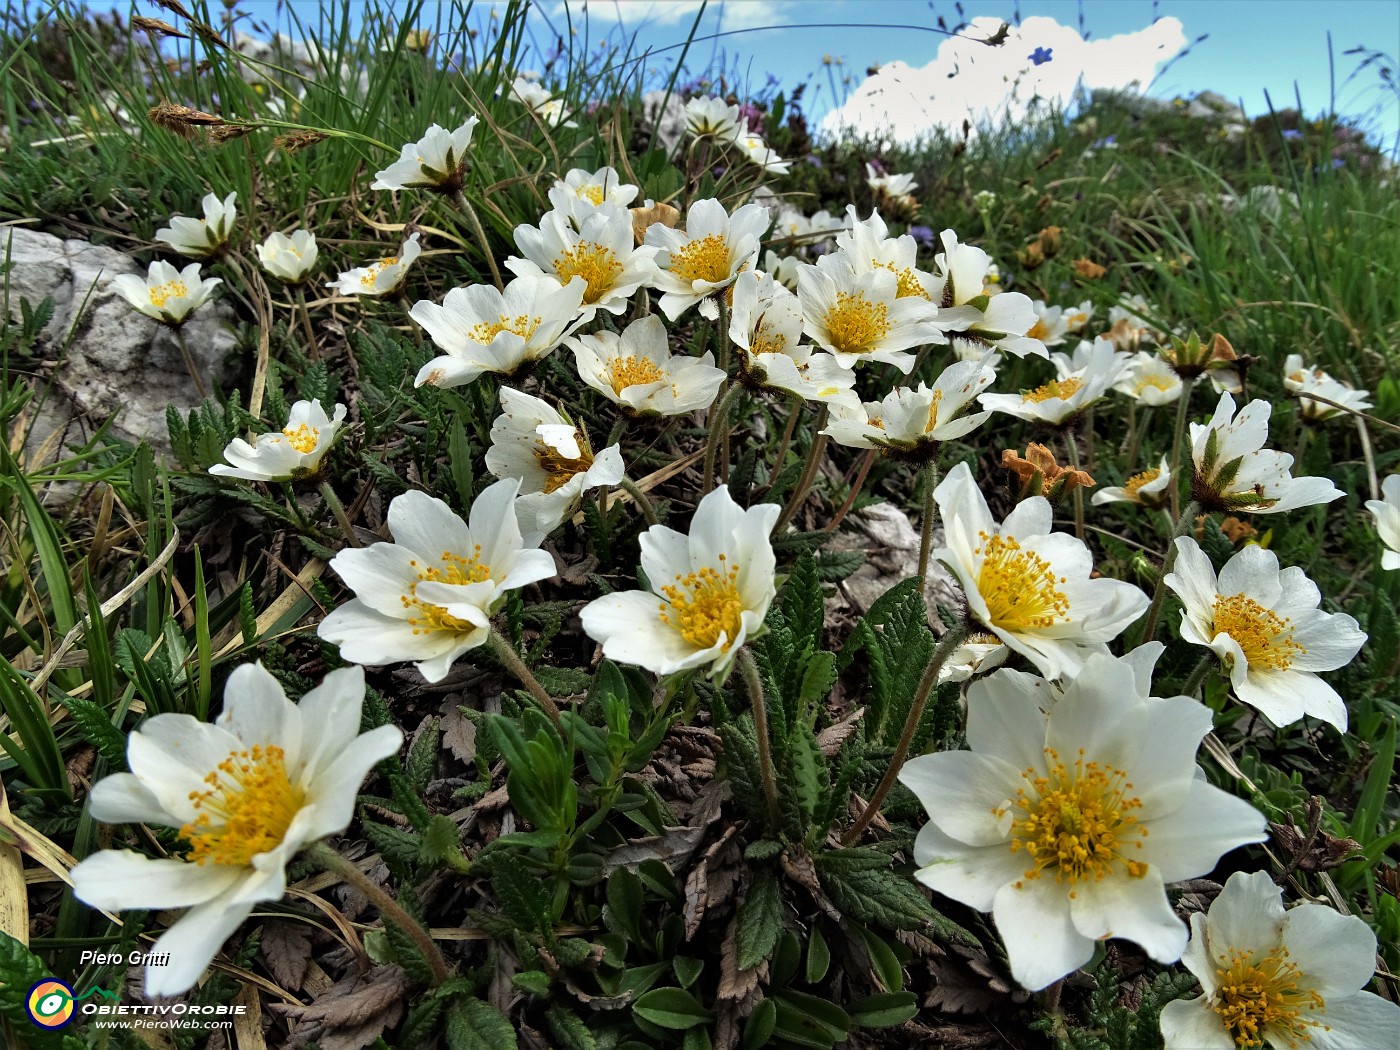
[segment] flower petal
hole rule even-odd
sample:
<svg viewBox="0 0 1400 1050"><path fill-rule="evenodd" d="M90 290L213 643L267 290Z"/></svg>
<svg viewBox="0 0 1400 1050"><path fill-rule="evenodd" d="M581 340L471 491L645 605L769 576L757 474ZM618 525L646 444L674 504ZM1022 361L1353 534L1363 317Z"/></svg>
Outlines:
<svg viewBox="0 0 1400 1050"><path fill-rule="evenodd" d="M168 956L168 962L162 966L147 966L144 989L148 996L169 996L178 995L191 989L208 967L224 942L251 913L253 904L230 906L218 900L190 910L155 942L154 951Z"/></svg>
<svg viewBox="0 0 1400 1050"><path fill-rule="evenodd" d="M1002 887L996 894L993 907L993 919L1006 948L1013 976L1022 987L1030 991L1038 991L1082 966L1092 957L1095 942L1079 933L1072 924L1067 891L1053 879L1042 876L1034 879L1026 878Z"/></svg>

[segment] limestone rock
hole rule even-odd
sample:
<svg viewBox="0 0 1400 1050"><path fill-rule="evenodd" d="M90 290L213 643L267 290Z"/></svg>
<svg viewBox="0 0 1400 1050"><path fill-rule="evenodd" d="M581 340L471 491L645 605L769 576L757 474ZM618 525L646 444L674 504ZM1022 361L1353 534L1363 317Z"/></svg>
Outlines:
<svg viewBox="0 0 1400 1050"><path fill-rule="evenodd" d="M828 546L834 549L854 549L863 551L866 556L864 563L845 581L844 588L856 608L852 612L862 614L882 595L898 583L918 574L920 531L905 512L893 504L886 502L868 507L850 516ZM929 569L930 580L926 594L932 623L937 624L936 605L952 610L961 609L963 602L961 591L954 577L941 563L931 562ZM943 530L936 527L933 536L933 548L937 549L943 543ZM833 601L842 604L850 604L839 594Z"/></svg>
<svg viewBox="0 0 1400 1050"><path fill-rule="evenodd" d="M110 434L129 441L145 440L161 451L169 449L164 416L169 404L186 411L200 400L186 368L174 334L131 308L112 288L112 279L122 273L144 273L146 269L130 256L110 248L17 227L0 230L0 258L9 257L9 307L12 320L20 318L22 299L36 309L45 298L52 298L55 312L40 334L37 350L54 385L36 420L29 444L32 448L60 427L68 431L63 442L72 446L113 415L117 417ZM215 388L227 381L231 373L227 358L236 345L231 307L216 300L193 315L183 328L189 350L208 387Z"/></svg>

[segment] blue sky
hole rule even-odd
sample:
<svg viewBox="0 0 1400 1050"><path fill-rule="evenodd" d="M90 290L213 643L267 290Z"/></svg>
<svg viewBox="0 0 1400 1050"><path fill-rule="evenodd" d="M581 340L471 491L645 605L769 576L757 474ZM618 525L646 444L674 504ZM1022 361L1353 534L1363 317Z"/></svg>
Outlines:
<svg viewBox="0 0 1400 1050"><path fill-rule="evenodd" d="M1296 92L1308 113L1324 111L1334 97L1338 112L1358 118L1392 147L1400 136L1400 102L1393 91L1387 95L1373 66L1346 83L1361 58L1342 53L1361 44L1400 56L1400 4L1393 0L1026 0L999 2L964 1L964 17L988 16L1011 20L1043 16L1082 30L1091 41L1143 30L1157 18L1178 18L1189 47L1150 85L1149 94L1167 97L1210 89L1242 103L1250 116L1266 111L1265 90L1278 108L1293 106ZM691 66L705 66L712 55L723 54L728 68L760 86L773 73L786 87L811 79L808 100L818 116L832 105L832 97L860 85L868 67L898 60L916 68L931 62L946 35L934 31L939 14L950 27L961 19L950 0L726 0L707 5L701 33L742 32L695 44ZM674 62L700 5L698 0L568 0L575 27L587 19L592 37L636 31L641 45L657 52L651 66L664 69ZM541 47L550 46L549 23L563 29L562 0L542 0L535 22ZM273 0L242 0L238 8L273 22L281 5ZM317 10L315 0L289 0L302 16ZM169 18L147 0L140 0L141 11ZM484 19L491 5L479 2L472 17ZM106 8L114 4L90 1L90 6ZM842 64L824 66L824 55ZM1334 66L1329 68L1328 32Z"/></svg>

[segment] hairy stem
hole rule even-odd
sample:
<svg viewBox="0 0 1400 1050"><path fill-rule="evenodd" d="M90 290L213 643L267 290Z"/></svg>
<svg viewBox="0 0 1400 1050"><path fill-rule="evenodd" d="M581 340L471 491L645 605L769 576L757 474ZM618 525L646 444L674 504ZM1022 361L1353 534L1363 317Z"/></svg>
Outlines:
<svg viewBox="0 0 1400 1050"><path fill-rule="evenodd" d="M867 477L872 465L878 454L878 450L872 449L866 451L860 462L856 476L852 483L846 499L831 521L826 527L825 531L831 533L835 531L850 511L863 488Z"/></svg>
<svg viewBox="0 0 1400 1050"><path fill-rule="evenodd" d="M493 629L489 636L489 644L492 651L527 690L549 717L556 727L561 725L560 709L538 681L508 640Z"/></svg>
<svg viewBox="0 0 1400 1050"><path fill-rule="evenodd" d="M923 511L921 525L921 538L918 571L921 582L921 593L927 593L927 578L932 539L933 529L937 514L934 493L938 480L938 468L936 459L930 461L922 470L925 489Z"/></svg>
<svg viewBox="0 0 1400 1050"><path fill-rule="evenodd" d="M849 846L858 840L878 812L881 805L892 788L903 765L942 667L970 632L970 625L965 620L948 630L935 649L919 683L894 753L885 773L865 809L841 838L842 846Z"/></svg>
<svg viewBox="0 0 1400 1050"><path fill-rule="evenodd" d="M790 446L795 427L805 405L803 400L791 395L788 398L790 409L780 440L779 445L770 474L768 483L764 490L765 494L771 489L773 484L782 470L787 452Z"/></svg>
<svg viewBox="0 0 1400 1050"><path fill-rule="evenodd" d="M1213 652L1209 652L1201 658L1182 689L1182 694L1194 698L1204 682L1210 671L1217 661Z"/></svg>
<svg viewBox="0 0 1400 1050"><path fill-rule="evenodd" d="M352 547L358 547L363 546L356 536L343 504L328 481L322 481L318 487L318 491L336 520L338 525L348 544Z"/></svg>
<svg viewBox="0 0 1400 1050"><path fill-rule="evenodd" d="M1073 488L1074 519L1076 537L1083 543L1085 536L1084 495L1083 485L1075 484ZM1073 430L1066 430L1064 436L1068 460L1071 470L1080 471L1080 459L1076 437Z"/></svg>
<svg viewBox="0 0 1400 1050"><path fill-rule="evenodd" d="M1179 471L1181 450L1186 430L1186 423L1189 413L1190 396L1195 387L1196 379L1183 379L1179 400L1173 439L1171 468L1172 482L1170 489L1172 513L1174 517L1179 517L1180 504L1179 499Z"/></svg>
<svg viewBox="0 0 1400 1050"><path fill-rule="evenodd" d="M197 368L187 345L182 324L173 328L174 335L185 365L198 393L201 400L207 399L208 393L207 388Z"/></svg>
<svg viewBox="0 0 1400 1050"><path fill-rule="evenodd" d="M309 348L308 353L309 358L313 363L320 360L320 346L313 327L311 321L303 284L297 284L295 288L295 298L303 332Z"/></svg>
<svg viewBox="0 0 1400 1050"><path fill-rule="evenodd" d="M1154 639L1166 589L1165 578L1173 569L1177 555L1176 539L1186 535L1200 508L1200 504L1193 500L1187 504L1176 522L1172 535L1169 539L1163 562L1163 566L1155 587L1152 600L1144 625L1142 635L1137 644L1141 645Z"/></svg>
<svg viewBox="0 0 1400 1050"><path fill-rule="evenodd" d="M828 407L822 404L813 427L814 434L802 475L796 488L790 497L775 526L774 533L780 533L798 512L812 485L821 462L827 443L827 437L822 431L828 418Z"/></svg>
<svg viewBox="0 0 1400 1050"><path fill-rule="evenodd" d="M659 524L659 519L654 506L645 492L638 487L632 480L625 477L619 482L619 487L629 494L637 505L644 519L649 526L655 526Z"/></svg>
<svg viewBox="0 0 1400 1050"><path fill-rule="evenodd" d="M748 648L740 649L737 660L749 692L756 733L760 771L771 830L777 832L782 824L768 728L766 706L762 685L755 659Z"/></svg>
<svg viewBox="0 0 1400 1050"><path fill-rule="evenodd" d="M504 290L504 284L493 254L488 237L475 209L467 199L464 193L458 191L453 197L454 203L467 219L481 248L494 283L499 290Z"/></svg>
<svg viewBox="0 0 1400 1050"><path fill-rule="evenodd" d="M743 386L735 381L718 399L707 417L708 433L703 464L703 473L702 494L707 494L714 488L716 455L720 442L720 434L727 429L724 424L735 400L743 393Z"/></svg>

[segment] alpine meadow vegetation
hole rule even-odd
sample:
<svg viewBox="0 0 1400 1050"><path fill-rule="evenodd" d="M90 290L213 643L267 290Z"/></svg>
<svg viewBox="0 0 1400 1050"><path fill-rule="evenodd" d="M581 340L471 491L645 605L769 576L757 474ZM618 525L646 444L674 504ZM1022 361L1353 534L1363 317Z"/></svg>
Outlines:
<svg viewBox="0 0 1400 1050"><path fill-rule="evenodd" d="M529 5L334 5L277 33L234 1L154 0L168 20L51 3L10 5L0 26L0 282L0 1045L38 1048L602 1050L949 1046L1121 1050L1263 1047L1377 1050L1400 1029L1400 791L1400 211L1394 159L1343 118L1278 109L1249 122L1103 92L1014 126L931 132L916 145L818 135L808 124L811 84L751 86L720 65L695 73L695 28L668 65L564 12L542 46ZM173 400L143 436L85 408L85 392L106 357L84 340L98 311L171 348ZM34 277L21 234L126 254L130 272L49 277ZM201 319L227 327L232 351L211 369ZM1367 51L1364 66L1394 86L1394 60Z"/></svg>

